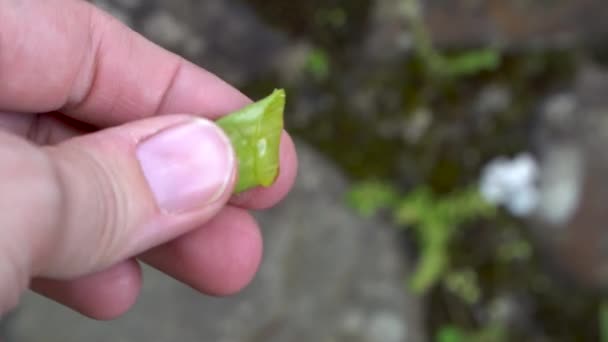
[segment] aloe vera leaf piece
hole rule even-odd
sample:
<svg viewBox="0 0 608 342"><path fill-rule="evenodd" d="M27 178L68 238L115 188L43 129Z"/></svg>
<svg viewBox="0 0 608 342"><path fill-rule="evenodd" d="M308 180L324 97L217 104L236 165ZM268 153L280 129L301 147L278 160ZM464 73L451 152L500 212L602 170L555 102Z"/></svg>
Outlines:
<svg viewBox="0 0 608 342"><path fill-rule="evenodd" d="M279 174L279 148L283 125L283 117L286 97L284 89L276 89L268 96L220 119L216 123L223 129L230 139L236 154L238 165L238 176L234 191L238 193L259 186L267 187L273 184Z"/></svg>

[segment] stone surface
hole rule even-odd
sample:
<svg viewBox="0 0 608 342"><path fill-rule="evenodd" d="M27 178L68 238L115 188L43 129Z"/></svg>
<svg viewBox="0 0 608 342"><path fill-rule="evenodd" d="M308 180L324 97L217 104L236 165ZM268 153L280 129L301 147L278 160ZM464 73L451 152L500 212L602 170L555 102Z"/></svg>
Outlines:
<svg viewBox="0 0 608 342"><path fill-rule="evenodd" d="M404 287L404 280L409 271L395 228L377 221L363 220L343 205L343 193L347 186L343 176L334 167L306 145L298 143L301 162L301 170L295 189L284 203L269 211L258 214L265 240L265 255L260 272L252 284L238 296L227 298L212 298L204 296L152 269L145 268L143 292L134 308L125 316L113 322L99 322L86 319L43 298L32 294L27 295L12 327L15 341L75 342L80 341L136 341L301 342L319 341L346 342L392 342L423 341L422 308L419 300L408 295Z"/></svg>
<svg viewBox="0 0 608 342"><path fill-rule="evenodd" d="M605 19L608 3L602 0L560 0L548 1L526 0L509 1L501 0L463 0L457 1L435 0L376 0L370 18L371 26L366 39L368 53L377 59L402 58L404 54L410 53L413 41L405 6L418 3L422 9L423 20L435 45L440 48L462 48L486 46L493 46L515 52L530 48L565 48L585 45L602 48L608 34L608 23Z"/></svg>
<svg viewBox="0 0 608 342"><path fill-rule="evenodd" d="M541 162L540 186L541 192L541 204L537 213L533 218L533 229L542 245L546 248L550 261L562 273L579 285L605 289L608 285L608 248L606 231L608 191L606 184L606 174L608 174L608 158L606 154L606 147L608 143L608 102L605 95L608 88L608 72L600 67L589 64L581 69L574 88L557 94L549 98L541 110L535 135L535 146Z"/></svg>
<svg viewBox="0 0 608 342"><path fill-rule="evenodd" d="M253 8L238 0L214 0L200 1L184 0L176 1L154 0L152 1L139 2L139 6L129 7L119 4L125 1L114 1L113 6L128 17L132 27L146 37L219 75L230 83L239 84L253 81L276 66L287 45L287 37L265 25L255 14Z"/></svg>
<svg viewBox="0 0 608 342"><path fill-rule="evenodd" d="M421 0L425 8L425 17L434 39L441 46L465 46L485 44L498 44L513 48L518 48L534 46L565 47L575 46L582 43L591 44L602 44L608 34L608 23L605 19L605 14L608 7L604 0L557 0L549 1L527 0L509 1L497 0L448 1L442 0Z"/></svg>

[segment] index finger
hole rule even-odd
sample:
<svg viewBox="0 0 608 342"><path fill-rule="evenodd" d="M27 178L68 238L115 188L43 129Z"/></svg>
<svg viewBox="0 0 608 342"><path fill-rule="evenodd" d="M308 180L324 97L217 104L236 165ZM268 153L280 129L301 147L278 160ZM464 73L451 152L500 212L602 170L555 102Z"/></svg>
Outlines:
<svg viewBox="0 0 608 342"><path fill-rule="evenodd" d="M14 1L0 0L0 109L7 111L26 112L47 112L60 110L67 115L100 127L121 124L139 118L165 113L200 113L210 118L214 118L248 104L250 100L240 92L212 74L147 40L112 17L87 2L75 0L32 0Z"/></svg>

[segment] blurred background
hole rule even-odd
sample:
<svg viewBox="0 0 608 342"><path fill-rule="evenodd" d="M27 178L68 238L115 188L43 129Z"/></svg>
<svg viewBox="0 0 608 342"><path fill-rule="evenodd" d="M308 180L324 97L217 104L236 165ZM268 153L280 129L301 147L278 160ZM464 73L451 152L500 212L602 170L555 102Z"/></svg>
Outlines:
<svg viewBox="0 0 608 342"><path fill-rule="evenodd" d="M100 6L143 35L226 79L255 100L280 87L287 90L286 126L296 139L301 168L296 187L285 202L259 216L267 248L259 275L244 292L232 298L208 298L146 267L143 292L132 312L113 322L93 322L30 293L19 310L5 322L7 341L141 341L294 342L509 341L608 341L608 304L603 293L608 275L608 240L604 229L608 206L607 159L604 146L608 143L608 3L602 0L301 0L94 0Z"/></svg>

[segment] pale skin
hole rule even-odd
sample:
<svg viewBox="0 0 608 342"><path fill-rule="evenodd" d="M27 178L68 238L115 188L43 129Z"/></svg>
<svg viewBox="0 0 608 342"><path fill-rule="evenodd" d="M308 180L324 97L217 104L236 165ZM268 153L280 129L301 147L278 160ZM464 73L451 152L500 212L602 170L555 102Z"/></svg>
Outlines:
<svg viewBox="0 0 608 342"><path fill-rule="evenodd" d="M17 307L22 294L30 289L93 319L111 319L119 317L135 303L142 281L139 263L145 263L205 294L223 296L234 294L250 284L259 266L262 253L262 241L259 228L249 211L272 207L284 198L292 186L297 170L296 152L289 135L284 133L281 145L280 175L272 187L254 189L237 196L231 195L237 173L232 147L213 120L250 103L250 99L211 73L152 43L88 3L77 0L0 0L0 316Z"/></svg>

